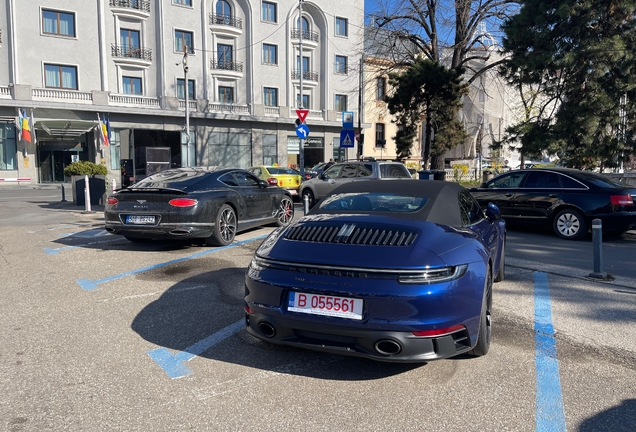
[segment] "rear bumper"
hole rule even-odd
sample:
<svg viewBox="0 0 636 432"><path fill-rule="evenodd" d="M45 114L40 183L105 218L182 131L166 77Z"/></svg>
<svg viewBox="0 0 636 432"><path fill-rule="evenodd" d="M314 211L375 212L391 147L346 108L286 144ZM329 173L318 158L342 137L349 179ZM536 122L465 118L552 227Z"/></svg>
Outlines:
<svg viewBox="0 0 636 432"><path fill-rule="evenodd" d="M636 212L617 212L613 213L600 215L590 217L590 229L591 227L591 222L595 219L600 219L602 222L602 230L608 232L623 232L632 229L636 229Z"/></svg>
<svg viewBox="0 0 636 432"><path fill-rule="evenodd" d="M161 224L149 226L143 225L126 225L119 222L105 221L105 230L113 234L127 236L142 238L164 238L168 239L187 238L206 238L212 235L214 224L181 223L169 224Z"/></svg>
<svg viewBox="0 0 636 432"><path fill-rule="evenodd" d="M435 337L416 337L410 332L358 329L345 326L324 324L319 327L305 321L286 317L267 315L256 311L252 314L246 314L246 330L253 336L269 343L292 346L325 352L344 355L362 357L380 361L402 363L419 363L452 357L471 350L470 339L467 329Z"/></svg>

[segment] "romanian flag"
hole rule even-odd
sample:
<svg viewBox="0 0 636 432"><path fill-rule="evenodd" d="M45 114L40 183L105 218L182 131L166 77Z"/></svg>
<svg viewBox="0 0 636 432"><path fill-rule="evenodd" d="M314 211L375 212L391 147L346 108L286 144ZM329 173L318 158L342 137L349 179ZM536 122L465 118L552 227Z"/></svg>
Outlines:
<svg viewBox="0 0 636 432"><path fill-rule="evenodd" d="M102 145L107 147L109 144L107 128L105 124L102 121L98 113L98 129L99 137L101 141Z"/></svg>
<svg viewBox="0 0 636 432"><path fill-rule="evenodd" d="M24 111L24 115L21 110L20 112L21 132L21 139L27 142L32 143L32 139L31 126L30 126L28 117L26 115L26 111Z"/></svg>

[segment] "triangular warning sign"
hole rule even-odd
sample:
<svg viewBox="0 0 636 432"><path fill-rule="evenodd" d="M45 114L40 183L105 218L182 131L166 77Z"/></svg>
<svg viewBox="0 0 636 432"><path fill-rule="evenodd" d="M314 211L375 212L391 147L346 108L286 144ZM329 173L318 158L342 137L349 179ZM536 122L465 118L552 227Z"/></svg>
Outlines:
<svg viewBox="0 0 636 432"><path fill-rule="evenodd" d="M303 124L309 112L309 110L305 109L297 109L296 112L299 119Z"/></svg>

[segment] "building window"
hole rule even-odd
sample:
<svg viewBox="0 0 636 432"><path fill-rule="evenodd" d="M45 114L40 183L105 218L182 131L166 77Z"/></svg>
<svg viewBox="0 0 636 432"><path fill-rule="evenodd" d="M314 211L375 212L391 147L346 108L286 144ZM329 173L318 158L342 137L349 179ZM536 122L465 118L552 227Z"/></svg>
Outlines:
<svg viewBox="0 0 636 432"><path fill-rule="evenodd" d="M310 61L309 57L303 57L302 67L302 71L304 75L303 78L306 78L306 73L310 71ZM296 55L296 69L299 74L301 70L300 67L300 57Z"/></svg>
<svg viewBox="0 0 636 432"><path fill-rule="evenodd" d="M345 56L336 55L335 72L335 73L340 74L346 74L348 73L347 64L347 57Z"/></svg>
<svg viewBox="0 0 636 432"><path fill-rule="evenodd" d="M335 97L335 111L340 112L347 111L347 96L345 95L340 95L336 94Z"/></svg>
<svg viewBox="0 0 636 432"><path fill-rule="evenodd" d="M187 47L187 52L191 54L195 53L194 52L193 43L193 33L191 32L176 30L175 33L175 51L180 52L184 52L184 47Z"/></svg>
<svg viewBox="0 0 636 432"><path fill-rule="evenodd" d="M42 10L43 33L64 36L75 37L75 29L74 14L48 10Z"/></svg>
<svg viewBox="0 0 636 432"><path fill-rule="evenodd" d="M192 0L173 0L174 5L175 4L178 4L188 6L192 6Z"/></svg>
<svg viewBox="0 0 636 432"><path fill-rule="evenodd" d="M129 57L139 58L140 54L140 35L139 31L126 29L120 29L120 39L122 47L122 51L124 56Z"/></svg>
<svg viewBox="0 0 636 432"><path fill-rule="evenodd" d="M264 87L264 105L266 106L277 107L278 105L278 90L279 89L275 88Z"/></svg>
<svg viewBox="0 0 636 432"><path fill-rule="evenodd" d="M234 103L234 91L233 87L221 86L220 85L218 89L219 97L219 102L224 103Z"/></svg>
<svg viewBox="0 0 636 432"><path fill-rule="evenodd" d="M277 64L277 46L275 45L267 44L263 44L263 60L262 60L264 64Z"/></svg>
<svg viewBox="0 0 636 432"><path fill-rule="evenodd" d="M384 100L384 98L386 95L386 78L384 77L377 77L376 80L376 100L380 101Z"/></svg>
<svg viewBox="0 0 636 432"><path fill-rule="evenodd" d="M263 165L268 166L272 165L278 161L277 152L277 134L263 134L262 141Z"/></svg>
<svg viewBox="0 0 636 432"><path fill-rule="evenodd" d="M123 78L122 76L123 92L125 94L142 95L142 82L141 78L135 77L130 77L124 76Z"/></svg>
<svg viewBox="0 0 636 432"><path fill-rule="evenodd" d="M267 2L263 1L262 4L262 21L276 23L277 21L276 8L276 4L274 3Z"/></svg>
<svg viewBox="0 0 636 432"><path fill-rule="evenodd" d="M344 36L344 37L348 36L348 20L345 18L336 17L336 21L335 34L339 36Z"/></svg>
<svg viewBox="0 0 636 432"><path fill-rule="evenodd" d="M233 45L217 44L217 60L220 67L230 67L233 61Z"/></svg>
<svg viewBox="0 0 636 432"><path fill-rule="evenodd" d="M232 10L230 5L227 1L223 0L219 0L216 5L216 14L219 15L229 18L231 18L232 14Z"/></svg>
<svg viewBox="0 0 636 432"><path fill-rule="evenodd" d="M13 170L17 169L16 156L17 149L15 127L14 125L5 122L0 129L0 170Z"/></svg>
<svg viewBox="0 0 636 432"><path fill-rule="evenodd" d="M45 72L45 87L52 88L58 88L78 90L77 81L77 68L73 66L64 66L62 65L44 64Z"/></svg>
<svg viewBox="0 0 636 432"><path fill-rule="evenodd" d="M303 103L302 108L305 109L310 109L310 96L307 94L303 94ZM300 94L297 94L297 98L296 99L297 107L300 108Z"/></svg>
<svg viewBox="0 0 636 432"><path fill-rule="evenodd" d="M180 99L185 99L185 79L177 79L177 97ZM195 80L188 80L188 97L191 101L195 99Z"/></svg>
<svg viewBox="0 0 636 432"><path fill-rule="evenodd" d="M386 143L385 138L385 125L382 123L376 123L375 128L375 139L376 137L375 147L382 148L384 148Z"/></svg>

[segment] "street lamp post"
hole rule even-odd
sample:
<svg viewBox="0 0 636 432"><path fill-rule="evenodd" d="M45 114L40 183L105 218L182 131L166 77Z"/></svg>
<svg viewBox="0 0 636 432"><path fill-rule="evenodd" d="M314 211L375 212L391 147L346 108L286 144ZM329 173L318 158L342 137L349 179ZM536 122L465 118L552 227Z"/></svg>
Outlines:
<svg viewBox="0 0 636 432"><path fill-rule="evenodd" d="M299 66L300 70L299 87L299 96L300 94L299 108L302 109L304 108L303 101L303 73L304 75L303 66L303 44L302 15L302 6L303 0L299 0L299 16L297 21L299 28ZM304 178L304 139L300 137L299 146L299 169L301 178Z"/></svg>
<svg viewBox="0 0 636 432"><path fill-rule="evenodd" d="M184 53L182 63L183 63L184 77L185 108L185 133L186 141L185 145L186 149L185 149L186 156L185 167L189 166L189 145L190 141L189 120L189 95L188 74L187 55L188 57L187 49L187 45L184 44Z"/></svg>

